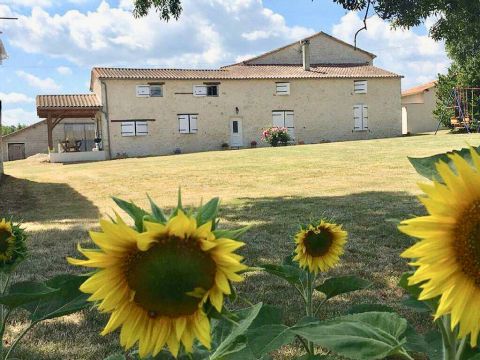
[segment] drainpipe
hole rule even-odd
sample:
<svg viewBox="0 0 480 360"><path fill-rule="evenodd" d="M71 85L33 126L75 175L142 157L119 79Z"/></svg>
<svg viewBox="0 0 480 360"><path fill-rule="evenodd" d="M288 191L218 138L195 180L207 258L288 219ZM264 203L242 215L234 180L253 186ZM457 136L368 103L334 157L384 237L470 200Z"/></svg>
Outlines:
<svg viewBox="0 0 480 360"><path fill-rule="evenodd" d="M306 39L308 40L305 40L301 41L302 48L303 68L306 71L310 71L310 40Z"/></svg>
<svg viewBox="0 0 480 360"><path fill-rule="evenodd" d="M103 101L104 105L102 109L102 113L104 114L107 127L108 146L108 150L109 158L111 161L112 157L111 145L110 130L109 111L108 104L108 96L106 83L103 81L101 81L101 84L104 95L105 100Z"/></svg>

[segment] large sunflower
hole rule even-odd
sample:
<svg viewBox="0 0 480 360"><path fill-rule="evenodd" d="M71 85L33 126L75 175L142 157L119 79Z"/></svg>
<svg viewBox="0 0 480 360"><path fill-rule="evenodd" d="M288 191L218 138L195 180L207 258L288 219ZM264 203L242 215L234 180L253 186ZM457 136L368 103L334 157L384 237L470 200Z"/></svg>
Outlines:
<svg viewBox="0 0 480 360"><path fill-rule="evenodd" d="M294 260L299 262L301 268L308 268L309 272L317 273L320 271L324 272L338 264L339 258L343 253L345 244L347 240L347 232L342 229L341 225L329 223L322 220L316 225L310 224L305 228L300 230L295 236L296 247Z"/></svg>
<svg viewBox="0 0 480 360"><path fill-rule="evenodd" d="M432 185L420 184L425 195L420 198L430 215L410 219L401 223L399 230L421 240L404 252L402 257L415 259L414 266L419 267L409 279L410 284L421 284L422 291L419 299L424 300L441 297L436 313L436 318L450 313L452 330L459 324L459 337L471 336L471 345L476 346L480 328L480 155L471 148L472 166L459 155L449 155L455 167L455 171L444 162L440 162L435 166L444 183L434 181Z"/></svg>
<svg viewBox="0 0 480 360"><path fill-rule="evenodd" d="M206 347L210 348L210 322L203 310L204 303L209 300L216 309L221 312L224 294L231 294L230 282L238 282L244 279L236 273L247 268L241 263L242 257L234 253L243 243L225 238L216 238L212 230L212 221L198 227L195 219L178 210L178 214L170 218L166 224L144 222L147 232L138 233L124 223L119 217L115 223L101 221L102 233L91 232L91 239L101 248L97 250L78 249L89 260L68 259L71 264L101 269L80 286L81 291L91 294L90 301L100 301L99 310L111 313L110 319L101 335L108 334L121 326L120 343L127 349L139 341L139 352L141 357L158 354L167 343L171 354L177 356L181 342L187 352L191 352L195 337Z"/></svg>

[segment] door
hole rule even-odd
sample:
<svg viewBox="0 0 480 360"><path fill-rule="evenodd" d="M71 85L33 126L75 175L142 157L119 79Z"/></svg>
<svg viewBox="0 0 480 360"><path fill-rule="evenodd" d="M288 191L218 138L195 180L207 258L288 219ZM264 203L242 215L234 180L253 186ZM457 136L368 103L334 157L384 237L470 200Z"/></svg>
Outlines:
<svg viewBox="0 0 480 360"><path fill-rule="evenodd" d="M238 118L235 118L230 120L230 146L235 147L239 147L243 146L243 137L242 120Z"/></svg>
<svg viewBox="0 0 480 360"><path fill-rule="evenodd" d="M11 161L25 159L25 144L23 143L11 143L9 144L8 145L8 160Z"/></svg>

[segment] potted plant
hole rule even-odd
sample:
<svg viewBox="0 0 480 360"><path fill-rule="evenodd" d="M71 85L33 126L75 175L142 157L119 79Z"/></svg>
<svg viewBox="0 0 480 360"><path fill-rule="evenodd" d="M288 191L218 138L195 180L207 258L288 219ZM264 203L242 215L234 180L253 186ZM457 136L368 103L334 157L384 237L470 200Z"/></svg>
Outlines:
<svg viewBox="0 0 480 360"><path fill-rule="evenodd" d="M256 148L257 147L257 143L254 139L250 144L251 148Z"/></svg>

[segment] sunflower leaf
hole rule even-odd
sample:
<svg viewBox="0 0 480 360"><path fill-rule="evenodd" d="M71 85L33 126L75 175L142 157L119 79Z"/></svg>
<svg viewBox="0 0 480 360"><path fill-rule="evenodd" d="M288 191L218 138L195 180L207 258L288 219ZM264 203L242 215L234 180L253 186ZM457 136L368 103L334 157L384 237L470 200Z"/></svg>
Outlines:
<svg viewBox="0 0 480 360"><path fill-rule="evenodd" d="M354 314L368 312L396 312L392 307L382 304L375 303L371 304L366 303L364 304L358 304L351 306L347 312L347 314Z"/></svg>
<svg viewBox="0 0 480 360"><path fill-rule="evenodd" d="M421 284L410 285L408 280L415 272L406 272L402 274L398 285L402 288L407 291L407 292L410 297L409 301L404 301L404 305L409 307L417 310L415 311L426 312L425 307L429 307L430 311L435 311L438 306L438 298L429 300L423 301L418 300L419 297L422 291Z"/></svg>
<svg viewBox="0 0 480 360"><path fill-rule="evenodd" d="M351 292L365 289L371 286L371 282L355 276L343 276L341 277L335 277L327 279L324 283L316 287L315 290L322 292L326 297L326 301L337 296Z"/></svg>
<svg viewBox="0 0 480 360"><path fill-rule="evenodd" d="M7 294L0 296L0 304L4 305L12 309L20 306L49 296L58 291L58 289L52 288L48 286L43 282L29 281L23 281L14 284L10 287Z"/></svg>
<svg viewBox="0 0 480 360"><path fill-rule="evenodd" d="M464 148L460 150L455 150L450 152L444 153L422 158L408 158L410 162L413 166L417 172L419 174L431 180L433 180L444 183L442 179L436 168L436 164L440 161L447 163L454 171L455 168L453 162L449 155L455 154L459 155L466 160L471 163L471 154L469 148ZM474 148L478 153L480 147Z"/></svg>
<svg viewBox="0 0 480 360"><path fill-rule="evenodd" d="M235 351L241 351L244 347L239 347L239 342L242 343L239 338L240 337L244 337L246 332L253 322L258 315L263 305L264 304L260 303L253 306L246 310L247 316L238 323L238 325L232 327L231 332L226 336L213 353L209 360L222 359L227 355L232 353L232 349L238 349Z"/></svg>
<svg viewBox="0 0 480 360"><path fill-rule="evenodd" d="M271 324L247 331L247 344L255 356L258 358L294 341L296 335L292 332L288 326L281 324Z"/></svg>
<svg viewBox="0 0 480 360"><path fill-rule="evenodd" d="M366 359L382 359L388 356L398 354L403 351L406 340L405 335L407 328L407 321L394 313L372 312L357 314L347 315L335 319L302 325L297 325L291 328L294 333L299 336L337 354L348 358L361 360Z"/></svg>
<svg viewBox="0 0 480 360"><path fill-rule="evenodd" d="M125 355L120 353L118 353L110 355L103 360L126 360L126 356Z"/></svg>
<svg viewBox="0 0 480 360"><path fill-rule="evenodd" d="M214 234L216 238L227 238L235 240L239 240L242 236L244 234L250 229L250 225L236 230L219 230L217 229L213 231Z"/></svg>
<svg viewBox="0 0 480 360"><path fill-rule="evenodd" d="M143 221L143 217L150 214L136 205L132 202L128 202L124 200L114 197L112 197L115 203L131 217L134 221L136 230L140 232L144 231Z"/></svg>
<svg viewBox="0 0 480 360"><path fill-rule="evenodd" d="M263 264L261 267L262 269L270 274L285 280L291 284L301 285L301 279L304 279L305 272L301 269L295 266L287 265L267 264Z"/></svg>
<svg viewBox="0 0 480 360"><path fill-rule="evenodd" d="M147 197L149 201L151 208L153 218L163 224L167 222L167 219L162 209L155 203L151 197L147 194Z"/></svg>
<svg viewBox="0 0 480 360"><path fill-rule="evenodd" d="M197 216L197 220L198 226L200 226L210 221L212 221L212 225L215 225L215 220L218 214L218 212L220 200L219 198L213 198L208 202L204 205L199 208L198 211Z"/></svg>

